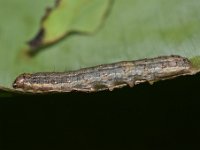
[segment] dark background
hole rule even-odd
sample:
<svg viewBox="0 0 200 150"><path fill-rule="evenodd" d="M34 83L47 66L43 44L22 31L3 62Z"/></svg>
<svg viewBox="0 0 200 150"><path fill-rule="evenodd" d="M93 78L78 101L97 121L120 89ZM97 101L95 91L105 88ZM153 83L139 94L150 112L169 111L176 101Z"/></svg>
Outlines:
<svg viewBox="0 0 200 150"><path fill-rule="evenodd" d="M179 148L196 149L200 148L200 74L194 76L180 77L173 80L161 81L153 85L145 84L138 85L133 88L125 88L116 90L89 94L85 93L71 93L59 95L42 95L36 96L28 95L24 96L16 95L14 98L0 99L0 150L18 148L31 150L35 149L39 150L46 149L89 149L93 150L116 149L174 149Z"/></svg>

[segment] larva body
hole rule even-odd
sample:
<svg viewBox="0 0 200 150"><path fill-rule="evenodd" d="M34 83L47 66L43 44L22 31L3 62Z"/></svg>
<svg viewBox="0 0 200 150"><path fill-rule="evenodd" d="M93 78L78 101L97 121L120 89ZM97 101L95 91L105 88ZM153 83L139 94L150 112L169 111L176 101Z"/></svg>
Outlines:
<svg viewBox="0 0 200 150"><path fill-rule="evenodd" d="M108 89L111 90L129 85L131 88L135 85L144 82L148 82L153 83L154 81L166 79L175 77L175 76L191 74L191 70L192 66L189 60L183 57L177 56L163 56L161 57L131 61L127 61L109 64L86 68L75 71L67 72L52 72L28 74L23 74L18 77L13 84L14 88L21 89L24 91L41 92L68 92L75 91L92 92L106 90Z"/></svg>

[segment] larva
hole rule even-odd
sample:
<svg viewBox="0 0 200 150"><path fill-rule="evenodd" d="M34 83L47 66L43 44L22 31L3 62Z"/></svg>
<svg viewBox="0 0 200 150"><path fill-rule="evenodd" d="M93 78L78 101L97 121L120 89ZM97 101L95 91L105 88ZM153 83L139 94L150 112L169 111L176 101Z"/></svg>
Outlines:
<svg viewBox="0 0 200 150"><path fill-rule="evenodd" d="M148 82L153 83L154 81L172 78L177 76L191 74L192 70L192 66L190 61L186 58L179 56L164 56L160 57L131 61L126 61L109 64L101 65L93 67L80 69L81 70L66 72L43 72L30 74L26 73L22 74L18 77L16 79L13 84L13 88L20 89L23 91L40 92L68 92L75 91L92 92L105 90L109 90L111 91L116 88L120 88L128 85L132 87L137 84L144 82Z"/></svg>

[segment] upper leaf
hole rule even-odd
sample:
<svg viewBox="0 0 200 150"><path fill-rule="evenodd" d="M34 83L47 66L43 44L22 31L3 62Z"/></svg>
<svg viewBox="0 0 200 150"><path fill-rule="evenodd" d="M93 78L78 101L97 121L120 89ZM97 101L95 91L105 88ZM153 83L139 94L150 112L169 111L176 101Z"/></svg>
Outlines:
<svg viewBox="0 0 200 150"><path fill-rule="evenodd" d="M56 1L56 3L55 7L51 9L47 9L46 14L43 18L42 21L40 29L38 33L35 37L34 39L29 42L31 49L35 49L54 43L62 38L67 35L74 32L81 33L92 33L97 30L105 16L107 12L111 2L111 0L58 0L60 1Z"/></svg>
<svg viewBox="0 0 200 150"><path fill-rule="evenodd" d="M30 1L24 0L10 1L0 0L0 80L0 85L4 87L11 88L13 82L18 75L25 72L30 73L34 72L53 71L68 71L101 64L127 60L134 60L144 58L150 58L163 55L180 55L191 59L195 66L200 67L200 58L199 60L200 52L199 48L200 46L200 32L199 28L200 24L200 0L170 0L166 1L156 0L125 0L115 0L111 11L102 28L95 34L88 36L73 36L65 39L37 55L36 57L28 58L24 55L23 50L26 45L26 41L32 37L38 30L39 21L44 14L44 11L47 6L53 5L55 0L38 0ZM79 22L80 17L74 22ZM59 7L55 7L55 11L60 8ZM51 15L45 19L49 20ZM91 21L85 21L89 23Z"/></svg>

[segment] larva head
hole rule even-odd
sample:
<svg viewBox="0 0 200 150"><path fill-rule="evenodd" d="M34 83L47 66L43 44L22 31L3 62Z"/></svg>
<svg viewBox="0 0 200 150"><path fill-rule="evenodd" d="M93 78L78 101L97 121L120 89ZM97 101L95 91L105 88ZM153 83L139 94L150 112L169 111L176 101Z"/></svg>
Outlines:
<svg viewBox="0 0 200 150"><path fill-rule="evenodd" d="M190 70L192 67L192 65L190 61L186 58L178 56L172 56L171 59L168 60L168 64L169 68L174 68L176 70L177 68L177 71L181 71L181 69L184 73L184 71L189 72L190 72Z"/></svg>
<svg viewBox="0 0 200 150"><path fill-rule="evenodd" d="M21 74L21 75L17 77L13 84L13 88L19 89L20 88L24 88L26 80L26 79L30 78L30 74Z"/></svg>
<svg viewBox="0 0 200 150"><path fill-rule="evenodd" d="M154 75L158 77L159 78L161 78L174 77L172 76L177 77L175 76L190 74L192 69L192 65L190 61L186 58L178 56L167 56L163 57L159 57L156 64L153 64L157 66L154 68L153 69L157 70ZM158 66L160 67L157 67Z"/></svg>

